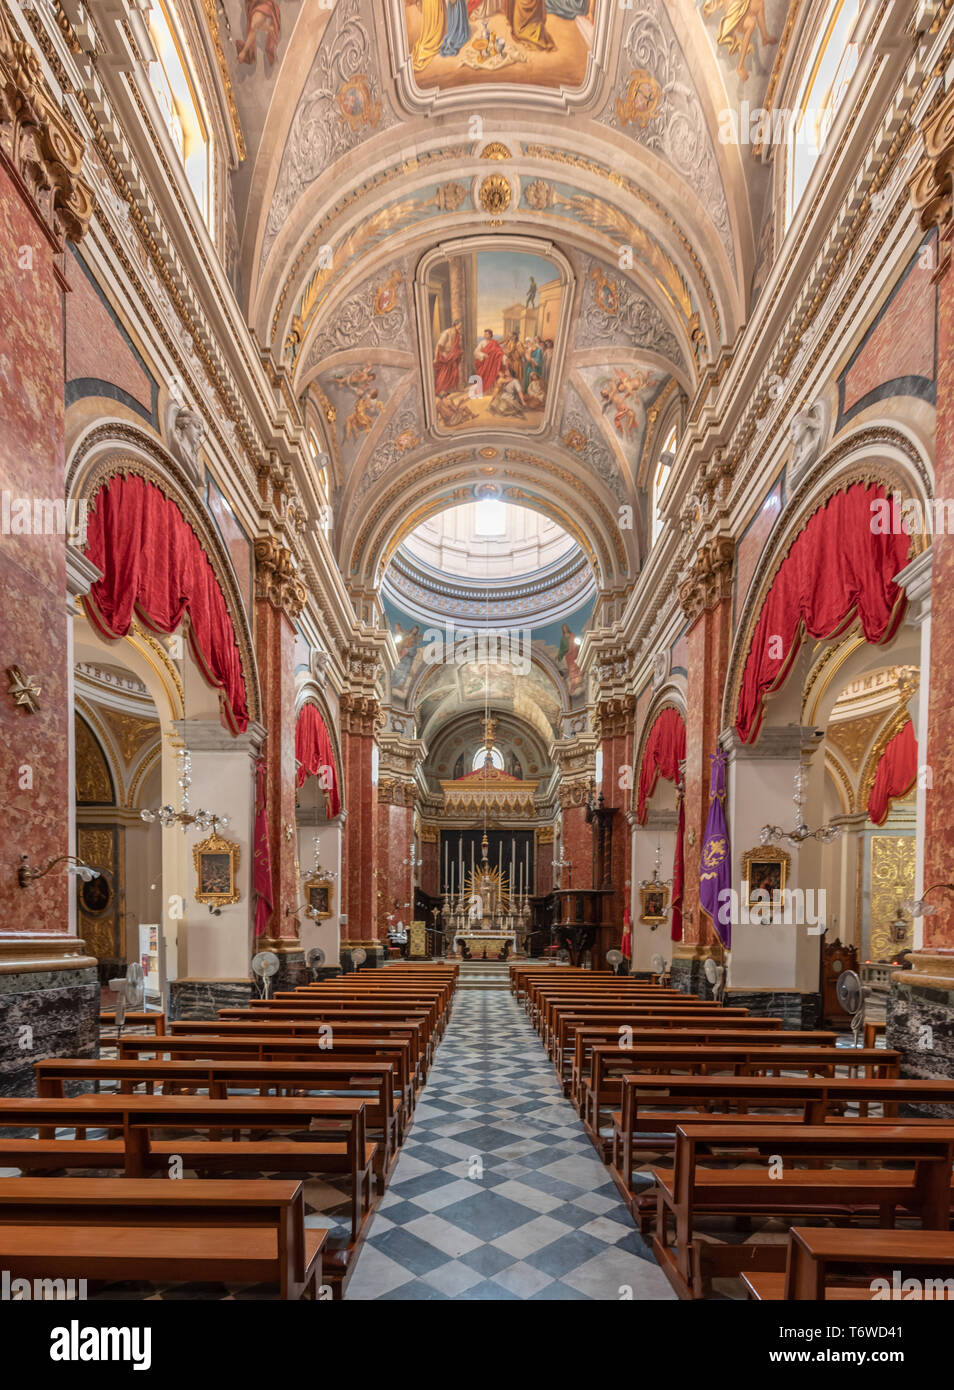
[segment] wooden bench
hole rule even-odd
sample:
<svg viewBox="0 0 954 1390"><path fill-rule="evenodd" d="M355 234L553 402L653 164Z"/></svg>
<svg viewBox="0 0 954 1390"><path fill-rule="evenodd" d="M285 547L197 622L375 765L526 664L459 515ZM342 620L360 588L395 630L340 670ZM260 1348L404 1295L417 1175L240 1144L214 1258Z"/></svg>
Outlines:
<svg viewBox="0 0 954 1390"><path fill-rule="evenodd" d="M884 1226L892 1226L898 1209L919 1218L924 1229L947 1230L950 1220L954 1124L829 1123L824 1125L720 1124L712 1122L677 1126L674 1167L652 1169L658 1203L653 1251L676 1292L682 1298L704 1297L706 1277L738 1276L752 1270L780 1271L785 1248L770 1242L748 1242L743 1245L714 1244L696 1239L696 1222L701 1215L816 1217L851 1221L876 1219ZM843 1164L863 1162L889 1166L850 1168ZM718 1167L720 1163L738 1164L743 1157L746 1166ZM674 1228L674 1244L670 1244L670 1222ZM752 1166L752 1154L762 1161Z"/></svg>
<svg viewBox="0 0 954 1390"><path fill-rule="evenodd" d="M954 1232L929 1230L855 1230L794 1227L790 1230L785 1272L744 1273L743 1282L750 1297L760 1301L789 1300L807 1301L897 1299L951 1300L954 1296ZM914 1281L905 1288L905 1279Z"/></svg>
<svg viewBox="0 0 954 1390"><path fill-rule="evenodd" d="M34 1063L37 1094L42 1097L64 1097L68 1085L94 1080L98 1093L102 1081L112 1082L121 1094L132 1094L136 1087L144 1086L147 1093L179 1094L204 1090L212 1099L224 1099L236 1091L257 1090L259 1094L300 1095L307 1093L336 1094L361 1092L366 1102L366 1122L369 1133L380 1135L375 1167L381 1192L395 1164L402 1135L400 1127L401 1098L395 1094L394 1063L364 1059L348 1062L340 1059L309 1062L198 1061L128 1058L122 1060L96 1059L46 1059Z"/></svg>
<svg viewBox="0 0 954 1390"><path fill-rule="evenodd" d="M124 1027L130 1026L151 1028L156 1035L164 1034L166 1030L166 1012L147 1010L127 1010L125 1014ZM100 1011L99 1020L101 1028L116 1027L116 1013L114 1009Z"/></svg>
<svg viewBox="0 0 954 1390"><path fill-rule="evenodd" d="M588 1102L586 1086L597 1096L599 1108L609 1105L618 1106L618 1091L604 1088L603 1081L607 1076L618 1076L625 1072L625 1053L636 1047L661 1043L668 1038L674 1046L706 1044L706 1048L726 1045L835 1047L836 1035L822 1032L796 1033L769 1030L722 1028L716 1020L697 1020L692 1024L670 1020L665 1027L647 1027L640 1023L629 1025L621 1046L619 1027L580 1027L576 1031L569 1089L571 1098L581 1116L585 1116ZM595 1047L604 1047L603 1062L594 1063L592 1053Z"/></svg>
<svg viewBox="0 0 954 1390"><path fill-rule="evenodd" d="M400 1006L333 1003L301 1004L278 1007L261 1000L262 1007L230 1007L218 1011L218 1019L223 1022L280 1023L292 1025L314 1021L333 1024L337 1021L346 1022L378 1022L420 1025L423 1053L428 1067L432 1061L435 1042L435 1023L431 1012L422 1009Z"/></svg>
<svg viewBox="0 0 954 1390"><path fill-rule="evenodd" d="M390 1062L395 1068L398 1097L404 1100L402 1111L402 1137L408 1126L416 1095L416 1079L413 1072L412 1043L408 1038L344 1036L337 1031L333 1039L318 1039L269 1035L262 1037L255 1035L229 1036L179 1034L158 1040L139 1038L123 1039L119 1047L120 1060L160 1055L185 1061L242 1061L246 1059L264 1062L301 1063L341 1059L360 1063L364 1061Z"/></svg>
<svg viewBox="0 0 954 1390"><path fill-rule="evenodd" d="M134 1178L167 1173L171 1157L201 1173L271 1170L349 1175L351 1190L351 1246L357 1243L373 1210L373 1168L377 1145L367 1142L364 1099L340 1097L284 1098L255 1096L212 1099L193 1096L155 1096L113 1094L70 1098L0 1098L0 1128L37 1129L37 1138L0 1138L0 1165L39 1171L64 1168L115 1168ZM313 1122L321 1127L316 1133L334 1132L335 1139L238 1139L244 1129L256 1134L313 1129ZM114 1133L117 1137L88 1140L85 1133L90 1127ZM176 1140L154 1138L157 1130L188 1132ZM77 1138L55 1136L66 1127L75 1131ZM209 1134L205 1140L190 1137L195 1129ZM231 1132L233 1139L221 1140L221 1134Z"/></svg>
<svg viewBox="0 0 954 1390"><path fill-rule="evenodd" d="M572 1056L575 1034L580 1027L600 1027L619 1032L625 1027L689 1027L711 1022L713 1027L727 1030L738 1024L737 1032L761 1034L780 1031L781 1019L753 1019L703 1007L689 1011L682 1009L647 1009L637 1006L632 1008L579 1008L556 1015L553 1037L552 1058L559 1077L563 1081L571 1070L568 1065Z"/></svg>
<svg viewBox="0 0 954 1390"><path fill-rule="evenodd" d="M907 1101L954 1107L954 1081L910 1082L899 1077L841 1076L719 1076L691 1077L661 1074L623 1077L623 1109L613 1114L613 1176L624 1191L631 1187L633 1159L641 1136L652 1136L642 1146L652 1151L673 1147L675 1127L681 1123L750 1121L820 1124L833 1117L840 1122L867 1122L869 1117L860 1109L876 1103L883 1111L877 1122L896 1121L898 1105ZM784 1110L781 1116L753 1114L753 1108ZM849 1106L857 1106L860 1112L848 1118L842 1113ZM615 1172L617 1153L620 1159L619 1173Z"/></svg>
<svg viewBox="0 0 954 1390"><path fill-rule="evenodd" d="M404 1021L383 1022L365 1019L338 1018L291 1020L256 1018L250 1020L176 1021L170 1025L170 1036L182 1035L223 1038L249 1036L312 1040L329 1051L339 1039L351 1037L393 1039L408 1039L411 1043L411 1061L415 1087L426 1079L427 1068L421 1024Z"/></svg>
<svg viewBox="0 0 954 1390"><path fill-rule="evenodd" d="M614 1013L638 1015L647 1018L718 1018L744 1020L748 1018L748 1010L744 1008L727 1009L717 1004L706 1004L695 1001L663 1002L650 1002L631 1000L593 1003L578 1000L570 1001L556 1000L548 1001L541 1017L540 1031L546 1055L555 1058L555 1044L561 1018L569 1016L584 1018L591 1016L598 1018Z"/></svg>
<svg viewBox="0 0 954 1390"><path fill-rule="evenodd" d="M304 1227L304 1192L301 1182L154 1180L79 1178L0 1178L0 1265L15 1278L172 1281L210 1281L277 1284L282 1299L317 1298L322 1282L322 1255L328 1232Z"/></svg>

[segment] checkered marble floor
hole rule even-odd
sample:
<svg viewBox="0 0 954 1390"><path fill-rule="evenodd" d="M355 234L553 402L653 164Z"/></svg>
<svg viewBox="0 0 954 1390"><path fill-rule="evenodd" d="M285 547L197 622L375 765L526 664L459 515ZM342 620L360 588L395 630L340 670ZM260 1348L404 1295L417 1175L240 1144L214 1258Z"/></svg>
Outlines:
<svg viewBox="0 0 954 1390"><path fill-rule="evenodd" d="M441 1043L392 1179L372 1223L345 1296L351 1300L669 1300L675 1295L620 1200L604 1165L599 1160L521 1008L509 993L476 990L458 991L449 1028Z"/></svg>

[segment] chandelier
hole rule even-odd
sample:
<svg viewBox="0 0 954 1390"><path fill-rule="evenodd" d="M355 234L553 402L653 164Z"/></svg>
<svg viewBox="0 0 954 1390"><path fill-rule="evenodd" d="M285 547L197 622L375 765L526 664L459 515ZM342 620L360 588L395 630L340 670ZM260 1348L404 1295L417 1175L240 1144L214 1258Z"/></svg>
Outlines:
<svg viewBox="0 0 954 1390"><path fill-rule="evenodd" d="M180 789L180 808L178 812L171 804L165 804L156 809L143 809L140 814L142 820L148 823L159 822L164 829L177 825L184 831L194 828L204 831L210 829L214 832L228 825L228 818L202 809L191 811L189 788L191 784L191 752L183 747L177 754L179 769L178 785Z"/></svg>
<svg viewBox="0 0 954 1390"><path fill-rule="evenodd" d="M795 792L792 798L796 808L796 826L787 832L778 826L764 825L760 832L760 843L764 846L771 844L785 844L797 849L805 840L812 839L827 844L836 841L841 835L841 827L830 824L812 830L805 824L804 811L805 788L807 783L807 768L800 762L794 777Z"/></svg>
<svg viewBox="0 0 954 1390"><path fill-rule="evenodd" d="M935 915L938 911L938 905L927 901L928 896L939 888L954 892L954 883L939 882L924 890L922 898L918 899L911 898L901 903L901 910L910 913L914 918Z"/></svg>

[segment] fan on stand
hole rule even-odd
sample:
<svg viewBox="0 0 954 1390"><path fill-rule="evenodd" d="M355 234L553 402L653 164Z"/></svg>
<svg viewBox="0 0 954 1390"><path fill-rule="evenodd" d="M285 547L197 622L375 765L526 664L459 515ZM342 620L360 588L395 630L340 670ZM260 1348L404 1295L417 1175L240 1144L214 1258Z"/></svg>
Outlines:
<svg viewBox="0 0 954 1390"><path fill-rule="evenodd" d="M725 975L725 968L710 956L705 962L704 971L706 980L713 988L713 999L717 1002L721 1002L723 991Z"/></svg>
<svg viewBox="0 0 954 1390"><path fill-rule="evenodd" d="M313 980L317 982L320 969L324 965L326 958L325 953L321 947L313 947L307 952L306 959L306 963L312 974Z"/></svg>
<svg viewBox="0 0 954 1390"><path fill-rule="evenodd" d="M864 1023L865 1003L861 979L856 971L846 970L839 975L836 987L836 996L840 1005L851 1017L851 1027L853 1038L853 1046L859 1046L859 1038L863 1030Z"/></svg>
<svg viewBox="0 0 954 1390"><path fill-rule="evenodd" d="M613 948L606 952L606 960L613 968L614 974L620 975L620 968L625 960L623 953L619 949Z"/></svg>
<svg viewBox="0 0 954 1390"><path fill-rule="evenodd" d="M655 983L662 985L664 976L666 971L666 962L661 954L655 953L651 959L651 970L655 979Z"/></svg>
<svg viewBox="0 0 954 1390"><path fill-rule="evenodd" d="M261 998L269 998L271 977L277 973L280 963L278 956L274 952L268 951L255 953L251 962L253 972L261 980L260 991Z"/></svg>
<svg viewBox="0 0 954 1390"><path fill-rule="evenodd" d="M116 994L115 1018L118 1035L120 1034L126 1017L127 1007L135 1010L144 1008L144 976L141 964L137 961L129 964L125 977L110 979L109 989Z"/></svg>
<svg viewBox="0 0 954 1390"><path fill-rule="evenodd" d="M351 957L352 967L356 972L367 959L367 954L364 948L359 947L351 950Z"/></svg>

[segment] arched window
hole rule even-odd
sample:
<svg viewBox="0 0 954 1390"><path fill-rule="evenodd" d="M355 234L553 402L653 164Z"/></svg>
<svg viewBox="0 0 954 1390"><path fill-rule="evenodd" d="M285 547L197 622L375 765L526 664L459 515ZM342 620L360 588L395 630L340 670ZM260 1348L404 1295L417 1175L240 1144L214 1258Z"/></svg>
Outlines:
<svg viewBox="0 0 954 1390"><path fill-rule="evenodd" d="M488 751L483 744L476 751L473 758L472 768L473 772L484 768L486 756ZM492 767L500 771L504 771L504 762L503 757L499 749L493 747L489 750Z"/></svg>
<svg viewBox="0 0 954 1390"><path fill-rule="evenodd" d="M657 464L653 480L652 497L652 529L651 542L655 543L662 529L662 521L659 504L670 474L677 444L677 432L674 425L667 438Z"/></svg>
<svg viewBox="0 0 954 1390"><path fill-rule="evenodd" d="M857 45L848 41L860 7L860 0L833 0L819 30L805 70L788 135L786 225L794 216L828 136L858 61Z"/></svg>
<svg viewBox="0 0 954 1390"><path fill-rule="evenodd" d="M322 450L317 436L313 428L308 429L308 443L309 451L315 466L319 492L322 499L322 508L319 523L327 535L331 525L331 511L329 503L329 495L327 465L327 456Z"/></svg>
<svg viewBox="0 0 954 1390"><path fill-rule="evenodd" d="M206 223L211 224L210 144L206 126L180 42L172 26L165 4L156 2L150 12L149 31L158 60L149 63L149 77L152 88L164 116L168 131Z"/></svg>

